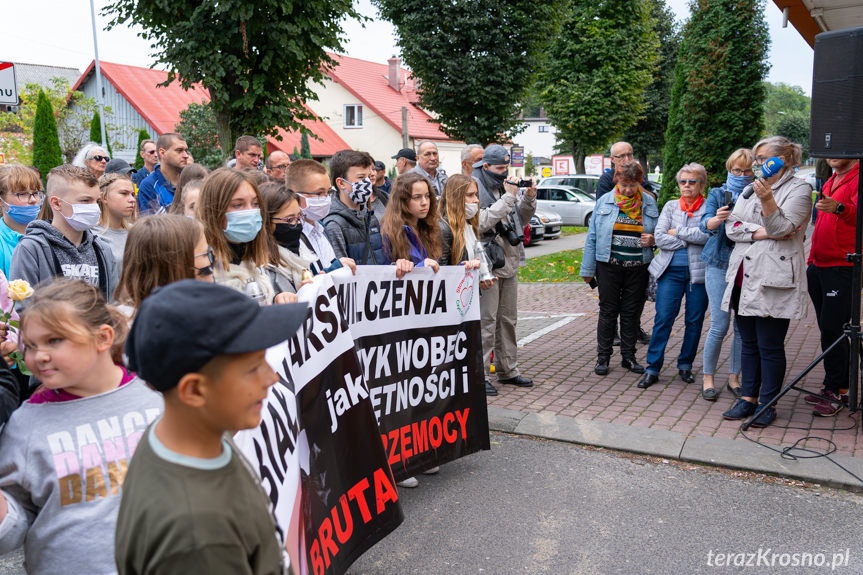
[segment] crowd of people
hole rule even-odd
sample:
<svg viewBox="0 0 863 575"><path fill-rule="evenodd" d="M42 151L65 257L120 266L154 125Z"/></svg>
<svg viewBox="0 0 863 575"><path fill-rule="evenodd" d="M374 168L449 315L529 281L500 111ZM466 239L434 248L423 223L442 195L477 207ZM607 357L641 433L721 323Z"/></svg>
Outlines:
<svg viewBox="0 0 863 575"><path fill-rule="evenodd" d="M340 150L325 164L276 152L265 157L259 139L243 135L236 142L232 166L211 171L193 161L182 135L170 132L140 145L145 167L136 171L95 143L84 146L74 160L43 175L21 164L0 167L0 305L9 317L0 327L0 422L0 553L24 545L28 570L132 573L184 571L203 564L225 573L257 557L253 572L269 573L281 561L264 501L224 432L257 426L262 399L276 378L263 357L275 334L298 325L305 313L295 294L316 275L364 265L392 265L398 278L418 267L462 266L479 272L485 394L499 394L490 380L493 363L499 385L534 386L519 370L516 341L518 270L525 258L522 229L536 209L536 187L521 188L508 180L510 157L503 145L467 145L461 153L462 173L450 176L440 167L437 146L428 140L394 154L399 176L390 182L383 164L362 151ZM707 191L708 173L699 163L686 163L675 175L681 196L660 208L627 142L612 146L613 169L601 178L579 275L599 291L596 375L608 375L614 346L619 344L622 367L641 376L635 385L645 390L659 381L673 326L685 299L683 343L676 361L679 379L690 384L707 308L711 319L703 354L701 397L714 402L719 395L715 376L723 341L733 324L728 384L737 401L723 415L731 421L746 418L777 395L786 372L784 340L791 319L803 318L812 300L826 349L838 335L850 309L850 266L843 253L853 249L858 165L851 160L830 160L834 173L823 185L807 268L803 245L813 203L808 185L793 175L801 160L801 146L773 136L730 154L725 185ZM835 347L825 363L824 390L808 398L818 416L832 416L842 408L848 369L848 345ZM154 541L186 520L178 510L194 515L210 501L226 501L202 538L225 543L219 554L187 534L164 547ZM656 313L650 338L641 331L641 316L647 300L655 301ZM232 509L224 486L256 503L245 514ZM759 179L762 164L777 157L785 164L778 173ZM100 456L84 449L98 435L114 447ZM117 524L116 560L93 530L112 538ZM777 417L774 408L763 409L753 426L767 426ZM186 480L202 488L195 498L178 497ZM256 537L237 541L237 515ZM644 367L637 361L636 343L649 341Z"/></svg>
<svg viewBox="0 0 863 575"><path fill-rule="evenodd" d="M693 371L707 308L710 312L710 325L703 351L701 397L715 402L719 395L715 377L724 338L733 323L727 386L736 400L722 416L729 420L742 420L758 413L751 426L766 427L778 417L773 402L779 393L786 374L785 340L791 320L805 318L810 305L814 305L825 351L841 336L842 326L850 320L851 264L844 256L854 251L858 161L833 158L827 162L834 172L824 181L814 208L817 214L808 261L803 247L813 205L811 186L794 175L802 160L801 146L775 135L733 152L726 161L726 183L706 193L707 171L698 163L686 164L675 174L680 198L667 202L659 213L653 191L644 186L642 166L632 160L632 147L620 141L611 148L615 170L605 174L599 182L612 190L599 192L586 243L580 276L599 290L596 375L608 375L616 323L620 321L621 366L641 375L636 385L645 390L658 382L673 326L685 299L684 331L677 361L678 378L688 384L696 381ZM832 417L847 404L848 344L844 341L826 356L824 386L820 393L805 396L815 416ZM644 367L634 357L641 315L647 299L655 301L654 323ZM761 172L767 161L783 166L775 172Z"/></svg>

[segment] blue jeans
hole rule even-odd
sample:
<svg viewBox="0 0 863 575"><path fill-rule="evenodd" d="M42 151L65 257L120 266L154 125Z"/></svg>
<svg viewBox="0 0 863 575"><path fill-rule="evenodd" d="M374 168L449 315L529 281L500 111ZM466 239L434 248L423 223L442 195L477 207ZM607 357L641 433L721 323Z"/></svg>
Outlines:
<svg viewBox="0 0 863 575"><path fill-rule="evenodd" d="M708 265L706 269L706 280L705 285L709 301L711 320L703 351L703 375L715 375L722 344L731 322L731 311L723 311L721 307L722 299L727 286L725 279L726 271L721 268ZM734 333L730 351L730 360L729 373L739 375L741 371L741 358L742 344L735 319Z"/></svg>
<svg viewBox="0 0 863 575"><path fill-rule="evenodd" d="M758 398L761 404L768 403L780 392L787 367L784 342L790 323L790 319L780 318L744 316L737 315L737 322L743 344L741 385L743 397Z"/></svg>
<svg viewBox="0 0 863 575"><path fill-rule="evenodd" d="M697 352L708 300L704 284L691 284L689 266L669 266L657 282L656 310L653 330L646 358L647 362L646 373L658 375L663 365L665 349L676 318L680 311L682 299L686 296L685 317L685 329L680 354L677 361L678 370L691 370Z"/></svg>

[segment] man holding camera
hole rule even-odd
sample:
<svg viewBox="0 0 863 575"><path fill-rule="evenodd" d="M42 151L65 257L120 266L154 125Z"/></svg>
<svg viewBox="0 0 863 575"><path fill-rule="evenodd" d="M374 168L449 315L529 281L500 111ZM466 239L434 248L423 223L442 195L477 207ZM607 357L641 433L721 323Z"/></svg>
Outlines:
<svg viewBox="0 0 863 575"><path fill-rule="evenodd" d="M487 245L494 243L487 251L494 261L493 252L502 252L502 266L492 270L497 280L481 292L482 339L486 379L485 383L487 395L498 395L497 391L488 380L491 352L494 351L494 360L499 383L527 387L533 386L532 380L521 376L517 364L516 324L517 316L518 268L524 261L523 232L524 222L528 222L535 212L537 188L531 182L524 195L519 199L519 186L506 180L510 158L505 147L492 143L484 149L482 159L473 164L473 176L478 184L481 210L479 223L481 239Z"/></svg>

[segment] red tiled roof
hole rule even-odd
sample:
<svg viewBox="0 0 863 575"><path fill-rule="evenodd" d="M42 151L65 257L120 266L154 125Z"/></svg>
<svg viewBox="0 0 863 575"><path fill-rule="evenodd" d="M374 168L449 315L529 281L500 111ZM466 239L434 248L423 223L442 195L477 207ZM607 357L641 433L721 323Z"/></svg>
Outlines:
<svg viewBox="0 0 863 575"><path fill-rule="evenodd" d="M407 69L400 68L400 82L401 88L398 92L390 86L387 77L389 73L389 64L381 64L336 54L329 54L339 63L333 70L327 72L332 79L340 84L372 111L383 119L400 133L402 125L401 108L408 107L408 133L411 138L449 141L449 137L441 131L439 123L432 121L432 117L416 105L417 95L413 88L415 82Z"/></svg>
<svg viewBox="0 0 863 575"><path fill-rule="evenodd" d="M208 93L200 84L194 84L189 91L184 90L176 80L166 87L157 85L167 80L168 75L165 71L100 61L100 67L102 74L158 134L173 132L180 119L180 113L192 103L202 103L210 101ZM313 138L309 139L312 156L331 156L337 151L351 148L325 123L316 120L300 122L324 141L322 142ZM268 150L278 149L292 154L294 146L300 149L300 133L295 131L288 132L280 128L278 133L284 138L281 142L268 137ZM76 91L94 69L94 62L91 63L71 90Z"/></svg>

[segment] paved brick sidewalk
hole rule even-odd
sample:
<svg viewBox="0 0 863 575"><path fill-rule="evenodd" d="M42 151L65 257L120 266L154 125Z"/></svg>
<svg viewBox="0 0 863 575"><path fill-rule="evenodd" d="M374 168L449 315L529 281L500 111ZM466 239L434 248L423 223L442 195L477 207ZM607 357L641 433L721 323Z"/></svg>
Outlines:
<svg viewBox="0 0 863 575"><path fill-rule="evenodd" d="M489 398L489 405L525 412L546 413L645 428L669 430L692 436L729 438L748 443L739 431L740 422L723 421L721 415L734 401L732 393L723 388L718 400L711 403L700 398L702 353L697 356L694 368L696 383L686 385L677 376L676 359L683 333L682 313L675 325L666 352L666 365L660 376L660 382L645 391L635 387L639 376L621 368L619 352L616 347L609 375L603 377L593 374L596 352L597 296L587 285L580 283L562 284L522 283L519 287L519 316L527 318L565 314L581 314L568 323L531 341L518 350L521 373L534 379L535 387L526 389L498 384L501 395ZM812 407L803 401L803 394L791 391L779 402L777 421L763 431L752 428L746 434L762 443L786 447L807 436L828 439L834 442L840 454L863 458L863 448L858 414L851 418L847 409L832 418L812 417ZM808 319L792 321L786 341L789 378L798 374L820 353L819 334L813 310ZM729 335L726 339L716 378L717 389L727 382ZM806 378L803 386L814 391L819 390L824 372L819 364ZM641 320L644 328L650 334L654 313L653 304L648 302ZM536 320L526 320L519 325L519 339L536 330ZM829 446L823 441L810 439L803 446L823 452ZM647 346L638 345L637 357L643 365ZM709 324L709 312L700 343L702 349ZM552 317L546 323L557 321Z"/></svg>

